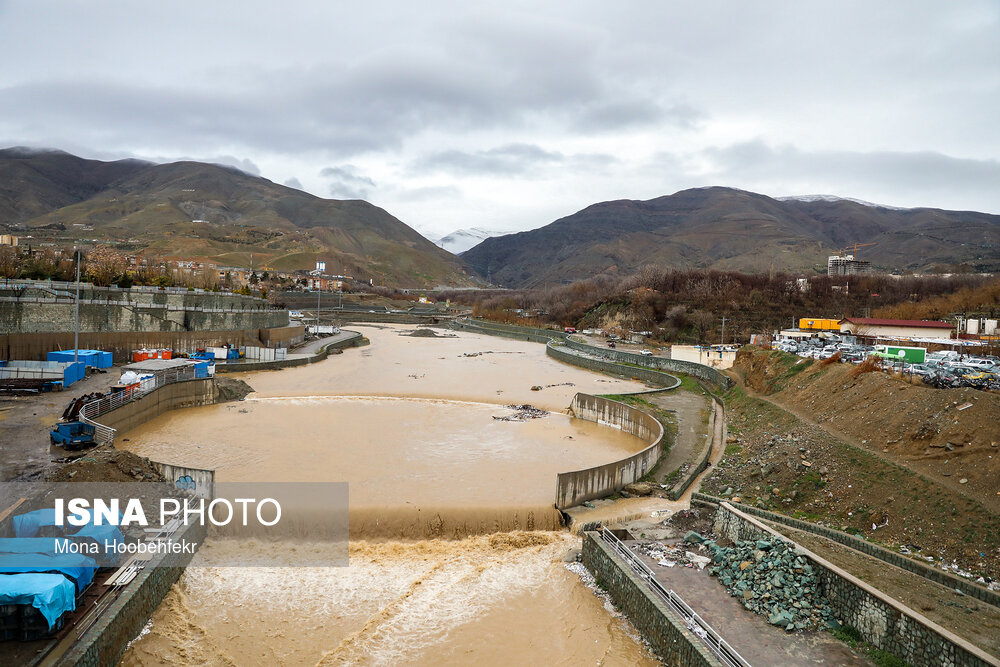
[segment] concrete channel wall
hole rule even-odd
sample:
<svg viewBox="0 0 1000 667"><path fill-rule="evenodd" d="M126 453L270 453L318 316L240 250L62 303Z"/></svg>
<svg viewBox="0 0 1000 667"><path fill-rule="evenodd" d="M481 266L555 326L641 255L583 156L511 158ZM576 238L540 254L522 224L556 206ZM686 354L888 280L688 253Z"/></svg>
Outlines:
<svg viewBox="0 0 1000 667"><path fill-rule="evenodd" d="M974 582L935 568L909 557L868 541L860 537L830 528L744 504L730 503L741 511L775 523L779 523L806 532L822 536L900 568L928 579L949 588L957 589L968 595L993 606L1000 607L1000 594ZM723 502L727 502L725 498L721 498L702 493L695 493L693 498L716 506Z"/></svg>
<svg viewBox="0 0 1000 667"><path fill-rule="evenodd" d="M213 404L216 400L217 394L214 380L209 378L183 381L165 385L96 418L99 423L115 429L120 433L136 427L172 409Z"/></svg>
<svg viewBox="0 0 1000 667"><path fill-rule="evenodd" d="M716 428L718 412L713 406L709 421L709 437L705 442L703 449L695 463L686 471L680 480L669 489L668 494L672 500L677 500L684 494L701 472L708 467L712 452L715 447L724 447L725 433L721 437L723 442L716 442ZM725 421L725 405L721 398L706 392L711 398L713 402L722 408L723 425Z"/></svg>
<svg viewBox="0 0 1000 667"><path fill-rule="evenodd" d="M565 339L565 344L570 348L632 366L639 366L663 371L683 373L705 381L717 388L728 389L734 384L731 379L717 370L706 365L654 356L649 356L590 345L575 340L571 336Z"/></svg>
<svg viewBox="0 0 1000 667"><path fill-rule="evenodd" d="M899 657L915 667L937 667L943 665L966 667L1000 666L1000 661L970 643L931 621L913 610L801 546L796 544L796 550L812 562L818 573L823 593L842 622L857 629L865 640L875 647ZM715 515L715 531L717 535L733 540L780 539L790 543L794 542L747 514L723 501Z"/></svg>
<svg viewBox="0 0 1000 667"><path fill-rule="evenodd" d="M571 349L593 356L598 356L620 365L625 363L629 368L629 372L650 369L656 371L677 372L692 376L705 381L717 388L728 389L732 386L733 382L730 378L713 368L701 364L610 349L588 344L575 340L564 332L484 321L463 319L454 321L452 326L457 329L508 337L520 340L546 343L550 340L561 342ZM619 367L614 372L618 374L626 373ZM642 377L634 373L634 377Z"/></svg>
<svg viewBox="0 0 1000 667"><path fill-rule="evenodd" d="M585 532L582 553L583 563L603 588L608 592L618 609L622 611L665 664L689 667L717 666L722 664L685 626L648 587L645 581L636 575L595 532Z"/></svg>
<svg viewBox="0 0 1000 667"><path fill-rule="evenodd" d="M55 664L62 666L89 667L103 667L117 664L131 641L136 638L191 560L192 555L163 555L158 556L139 572L123 594L114 601L106 611L99 616L96 622ZM179 539L200 544L204 541L206 533L205 527L191 523ZM169 566L156 566L168 559L172 559Z"/></svg>
<svg viewBox="0 0 1000 667"><path fill-rule="evenodd" d="M655 370L630 366L624 366L618 363L599 359L574 351L555 341L549 340L546 344L546 355L560 361L583 368L631 379L637 379L660 387L664 389L674 389L682 383L675 376Z"/></svg>
<svg viewBox="0 0 1000 667"><path fill-rule="evenodd" d="M214 499L214 470L202 469L178 466L159 462L153 462L167 481L182 489L193 491L195 496L209 500Z"/></svg>
<svg viewBox="0 0 1000 667"><path fill-rule="evenodd" d="M360 332L352 332L352 337L332 342L321 347L315 354L304 357L292 357L280 360L268 361L242 361L234 363L216 364L216 373L233 373L266 370L274 370L307 365L324 360L329 356L329 351L335 349L343 349L360 346L366 344L364 337Z"/></svg>
<svg viewBox="0 0 1000 667"><path fill-rule="evenodd" d="M618 461L581 470L558 474L555 506L560 510L578 505L585 501L605 497L640 479L655 465L663 451L664 428L659 421L641 410L625 404L600 397L577 393L574 397L570 409L575 417L614 427L640 438L650 444L641 451Z"/></svg>

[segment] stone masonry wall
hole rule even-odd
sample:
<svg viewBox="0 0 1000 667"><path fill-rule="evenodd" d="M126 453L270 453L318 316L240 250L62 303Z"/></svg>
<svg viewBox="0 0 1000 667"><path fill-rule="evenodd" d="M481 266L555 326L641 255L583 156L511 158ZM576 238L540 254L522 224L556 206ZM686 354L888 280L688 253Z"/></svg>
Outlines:
<svg viewBox="0 0 1000 667"><path fill-rule="evenodd" d="M129 642L136 638L172 586L179 579L192 556L171 555L158 558L141 570L125 590L98 619L69 651L55 663L61 667L103 667L117 664L124 653ZM192 523L185 531L181 539L202 544L206 533L204 527ZM170 566L153 566L167 559L171 560Z"/></svg>
<svg viewBox="0 0 1000 667"><path fill-rule="evenodd" d="M902 604L801 546L796 545L796 550L810 560L818 573L823 593L842 622L859 630L863 638L873 646L899 657L915 667L982 667L988 665L1000 665L1000 661ZM795 543L727 503L722 503L715 517L715 534L734 541L765 538Z"/></svg>
<svg viewBox="0 0 1000 667"><path fill-rule="evenodd" d="M583 541L583 563L603 588L608 592L615 604L627 617L666 665L681 667L717 666L722 664L706 648L627 565L623 563L595 532L586 532Z"/></svg>
<svg viewBox="0 0 1000 667"><path fill-rule="evenodd" d="M994 606L1000 607L1000 594L976 583L930 566L859 537L834 529L744 504L733 504L744 512L777 523L822 536L903 569L950 588L957 588L967 595ZM695 497L707 502L717 504L726 500L701 493L696 493Z"/></svg>

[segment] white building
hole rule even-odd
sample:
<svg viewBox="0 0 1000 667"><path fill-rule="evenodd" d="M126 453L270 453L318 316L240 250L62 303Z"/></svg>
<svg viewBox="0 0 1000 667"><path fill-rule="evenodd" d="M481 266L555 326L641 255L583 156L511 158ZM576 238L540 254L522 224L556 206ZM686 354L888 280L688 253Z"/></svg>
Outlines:
<svg viewBox="0 0 1000 667"><path fill-rule="evenodd" d="M909 339L914 338L929 338L950 339L956 327L948 322L938 321L916 320L898 320L871 318L846 318L840 321L840 333L847 333L860 336Z"/></svg>

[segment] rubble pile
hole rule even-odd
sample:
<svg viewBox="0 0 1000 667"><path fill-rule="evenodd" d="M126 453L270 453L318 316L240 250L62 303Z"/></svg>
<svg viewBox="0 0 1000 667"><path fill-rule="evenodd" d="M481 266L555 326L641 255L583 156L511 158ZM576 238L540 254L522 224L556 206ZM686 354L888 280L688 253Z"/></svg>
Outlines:
<svg viewBox="0 0 1000 667"><path fill-rule="evenodd" d="M529 404L524 404L518 405L517 404L504 406L508 409L514 411L512 415L497 416L493 416L493 420L506 421L525 421L529 419L535 419L544 417L548 415L548 411L533 406Z"/></svg>
<svg viewBox="0 0 1000 667"><path fill-rule="evenodd" d="M712 552L714 565L709 568L709 573L718 577L721 583L751 611L766 616L771 624L783 627L788 631L825 627L836 620L829 604L820 592L818 576L806 558L796 553L789 544L781 540L738 541L734 547L720 547L713 542L706 542L705 546Z"/></svg>
<svg viewBox="0 0 1000 667"><path fill-rule="evenodd" d="M659 566L666 567L696 567L701 570L711 563L711 559L686 550L682 548L672 547L661 542L647 542L633 545L633 550L655 561Z"/></svg>

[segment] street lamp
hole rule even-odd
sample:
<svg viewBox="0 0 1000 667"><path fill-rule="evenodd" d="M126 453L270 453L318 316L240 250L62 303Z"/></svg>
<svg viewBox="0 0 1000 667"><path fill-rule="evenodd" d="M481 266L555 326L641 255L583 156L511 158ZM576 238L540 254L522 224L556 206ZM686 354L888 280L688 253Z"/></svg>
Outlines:
<svg viewBox="0 0 1000 667"><path fill-rule="evenodd" d="M80 322L79 318L80 296L80 261L79 250L74 245L74 253L76 261L76 287L75 310L75 324L74 347L74 362L78 362L79 348L79 334Z"/></svg>

